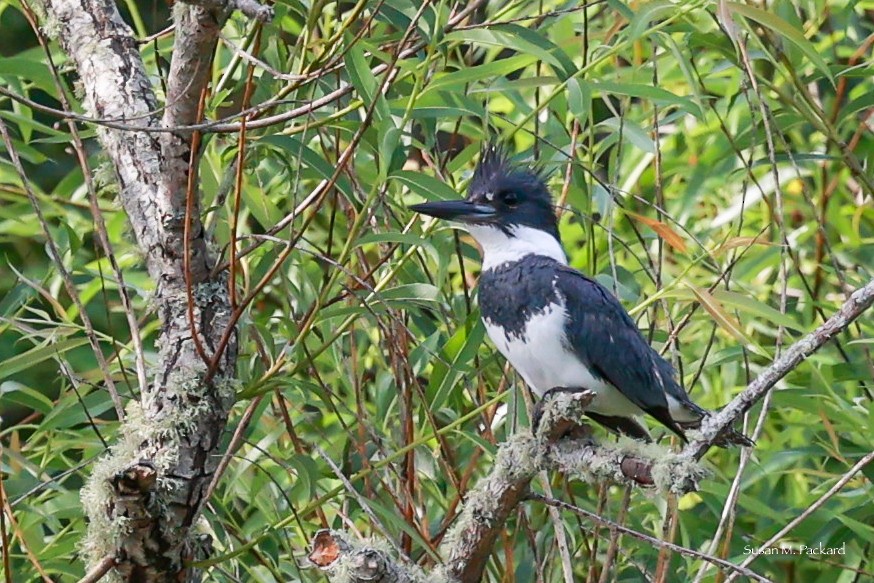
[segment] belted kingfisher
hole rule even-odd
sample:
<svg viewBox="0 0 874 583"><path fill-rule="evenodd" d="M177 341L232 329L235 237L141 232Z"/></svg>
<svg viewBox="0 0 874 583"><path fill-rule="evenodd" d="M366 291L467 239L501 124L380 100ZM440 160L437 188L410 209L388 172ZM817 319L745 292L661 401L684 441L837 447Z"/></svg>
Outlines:
<svg viewBox="0 0 874 583"><path fill-rule="evenodd" d="M709 412L694 403L675 379L674 368L647 343L619 300L595 280L568 266L559 233L555 213L543 171L515 165L501 148L491 145L485 147L464 200L431 202L410 206L412 210L429 216L461 222L482 248L483 258L478 294L482 318L490 339L540 399L552 391L576 392L588 389L596 393L586 415L610 430L650 442L650 433L637 417L646 412L686 441L684 429L696 427ZM753 445L752 441L733 430L722 437L723 444Z"/></svg>

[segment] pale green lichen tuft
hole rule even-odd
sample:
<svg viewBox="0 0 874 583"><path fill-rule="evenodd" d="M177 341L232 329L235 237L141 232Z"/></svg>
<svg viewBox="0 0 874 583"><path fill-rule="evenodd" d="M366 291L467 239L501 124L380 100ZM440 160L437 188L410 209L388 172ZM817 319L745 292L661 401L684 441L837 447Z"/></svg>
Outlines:
<svg viewBox="0 0 874 583"><path fill-rule="evenodd" d="M95 186L101 193L114 196L119 193L119 186L114 165L105 158L93 172L93 178Z"/></svg>
<svg viewBox="0 0 874 583"><path fill-rule="evenodd" d="M432 570L432 571L428 579L427 578L428 583L459 583L458 579L448 574L447 571L448 567L445 565L441 565Z"/></svg>
<svg viewBox="0 0 874 583"><path fill-rule="evenodd" d="M105 557L114 555L122 538L129 532L127 519L120 517L110 518L110 512L113 502L113 491L110 483L114 477L139 461L143 438L143 413L138 403L132 401L127 408L127 420L116 444L112 446L109 453L94 464L91 475L81 490L80 496L85 513L89 519L89 525L87 533L80 544L80 552L85 558L89 569ZM113 573L106 581L113 581Z"/></svg>
<svg viewBox="0 0 874 583"><path fill-rule="evenodd" d="M660 458L656 459L651 471L655 487L660 491L679 495L698 490L698 484L710 475L709 470L694 460L671 453Z"/></svg>
<svg viewBox="0 0 874 583"><path fill-rule="evenodd" d="M488 476L484 477L466 497L463 510L445 536L441 548L446 553L466 546L465 536L479 525L485 524L494 525L499 518L500 500L508 488L527 489L528 483L543 466L543 445L541 441L528 432L520 432L510 437L507 441L500 445L491 471ZM443 579L434 579L435 575L428 581L450 581L443 570ZM448 555L447 560L452 561L452 557Z"/></svg>
<svg viewBox="0 0 874 583"><path fill-rule="evenodd" d="M704 436L704 435L700 428L687 428L683 430L689 443L701 440ZM707 419L705 417L705 422Z"/></svg>
<svg viewBox="0 0 874 583"><path fill-rule="evenodd" d="M73 81L72 87L74 95L79 102L86 102L86 92L85 85L79 80Z"/></svg>
<svg viewBox="0 0 874 583"><path fill-rule="evenodd" d="M225 302L227 297L227 285L223 281L205 281L194 288L194 299L197 306L203 308L212 307L218 302Z"/></svg>
<svg viewBox="0 0 874 583"><path fill-rule="evenodd" d="M152 500L149 511L158 516L168 511L164 501L182 486L178 481L167 476L178 460L178 443L198 430L203 417L214 405L202 380L203 372L178 367L168 377L166 390L185 403L185 407L175 407L164 409L170 413L157 417L147 417L139 403L133 401L128 405L126 418L119 435L119 441L111 448L109 453L96 463L89 478L81 492L83 508L90 521L88 531L81 544L81 550L90 568L104 557L114 555L122 539L128 532L128 522L122 517L109 517L115 497L111 483L113 478L146 458L154 465L157 475L156 490L159 494ZM215 381L219 398L233 403L238 381L218 376ZM174 537L176 533L167 531L166 536Z"/></svg>
<svg viewBox="0 0 874 583"><path fill-rule="evenodd" d="M40 28L45 35L51 39L57 39L61 32L60 24L53 11L47 9L44 0L32 0L29 5L31 9L36 17L36 21L40 24Z"/></svg>
<svg viewBox="0 0 874 583"><path fill-rule="evenodd" d="M515 434L499 446L494 465L495 470L502 477L510 481L515 481L522 478L533 476L542 466L542 453L539 441L529 432L520 432Z"/></svg>
<svg viewBox="0 0 874 583"><path fill-rule="evenodd" d="M461 512L452 525L447 531L440 546L441 550L446 550L460 548L463 544L464 535L474 526L474 517L472 513L465 511ZM465 504L464 510L468 510L470 499ZM451 559L451 557L444 557L444 559Z"/></svg>
<svg viewBox="0 0 874 583"><path fill-rule="evenodd" d="M206 385L203 381L202 363L198 363L194 366L178 366L168 374L161 398L173 402L184 403L184 406L166 408L167 413L158 418L149 420L149 434L152 439L162 442L173 442L182 440L201 428L203 418L214 411L217 397L220 408L226 411L233 405L239 385L239 381L223 376L217 376L212 382L212 387Z"/></svg>
<svg viewBox="0 0 874 583"><path fill-rule="evenodd" d="M367 550L375 551L382 554L387 561L392 561L392 548L386 540L376 537L359 540L350 540L343 532L332 532L332 536L340 541L340 545L343 550L339 559L330 566L331 581L335 583L353 583L359 580L356 575L354 562L358 554ZM401 575L392 580L404 583L449 583L448 581L436 579L432 576L427 576L421 568L416 565L399 560L393 563L403 570ZM399 575L396 570L392 575Z"/></svg>
<svg viewBox="0 0 874 583"><path fill-rule="evenodd" d="M628 458L638 459L651 465L650 471L656 491L682 494L697 489L698 484L708 475L707 470L694 461L679 455L659 445L621 437L615 444L599 443L596 448L582 447L580 441L564 440L554 445L555 459L560 460L562 470L572 474L584 481L595 483L605 480L620 483L626 483L630 480L622 471L622 461Z"/></svg>

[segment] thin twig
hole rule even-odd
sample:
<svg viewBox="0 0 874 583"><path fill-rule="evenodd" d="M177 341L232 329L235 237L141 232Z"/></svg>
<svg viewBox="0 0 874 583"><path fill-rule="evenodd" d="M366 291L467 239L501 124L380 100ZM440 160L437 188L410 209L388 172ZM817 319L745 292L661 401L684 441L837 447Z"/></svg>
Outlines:
<svg viewBox="0 0 874 583"><path fill-rule="evenodd" d="M241 207L246 148L246 125L247 117L242 117L238 142L238 155L237 159L234 186L234 201L231 219L229 249L230 259L228 285L229 299L231 307L234 311L237 307L236 286L236 270L237 266L236 255L238 226ZM247 75L242 105L243 110L248 107L254 87L253 82L254 66L250 63L247 69ZM260 47L261 31L260 26L256 33L253 50L257 53Z"/></svg>
<svg viewBox="0 0 874 583"><path fill-rule="evenodd" d="M205 350L199 332L200 328L195 321L195 300L194 296L197 292L193 286L191 264L192 223L194 219L193 215L197 206L195 202L199 167L201 135L200 131L195 131L191 136L188 165L183 234L183 269L187 306L187 315L193 343L196 351L205 364L209 366L211 361ZM201 119L208 89L205 87L201 90L197 108L196 119ZM214 356L216 363L220 360L221 352L217 351ZM232 323L229 327L234 328L236 324Z"/></svg>
<svg viewBox="0 0 874 583"><path fill-rule="evenodd" d="M554 532L554 538L558 551L564 581L567 583L573 583L574 579L571 558L571 554L564 522L561 519L560 513L554 507L548 507L549 518ZM551 488L549 480L549 474L545 471L541 471L539 478L543 490L551 496Z"/></svg>
<svg viewBox="0 0 874 583"><path fill-rule="evenodd" d="M771 547L799 524L815 512L833 496L838 492L859 472L869 463L874 459L874 450L862 458L849 470L826 492L800 514L792 520L764 543L759 548L756 552L751 553L740 565L740 567L745 567L754 561L758 556ZM734 580L736 576L733 574L726 583Z"/></svg>
<svg viewBox="0 0 874 583"><path fill-rule="evenodd" d="M7 501L3 482L5 473L0 471L0 544L2 544L2 557L4 577L6 583L13 583L12 579L10 555L11 551L10 546L10 541L6 525L6 507L12 508ZM3 450L3 446L0 442L0 458L2 458Z"/></svg>
<svg viewBox="0 0 874 583"><path fill-rule="evenodd" d="M764 583L773 583L771 580L745 567L736 565L727 561L701 552L659 539L624 526L584 509L559 500L532 493L528 498L562 509L567 510L583 517L587 518L600 525L622 533L660 548L667 548L677 553L707 561L726 570L734 572Z"/></svg>
<svg viewBox="0 0 874 583"><path fill-rule="evenodd" d="M0 513L3 513L7 517L13 533L19 540L19 544L21 548L25 553L29 560L45 583L53 583L53 579L47 573L32 550L30 549L15 517L5 491L3 480L0 478ZM0 444L0 453L2 453L2 444ZM5 545L3 553L7 552ZM6 569L7 575L10 571Z"/></svg>
<svg viewBox="0 0 874 583"><path fill-rule="evenodd" d="M230 460L238 449L251 422L257 408L263 399L263 395L259 395L252 400L246 409L236 427L230 442L219 463L214 473L204 496L206 500L210 499L222 476L228 467Z"/></svg>
<svg viewBox="0 0 874 583"><path fill-rule="evenodd" d="M610 534L610 542L608 547L606 556L601 567L601 574L597 583L607 583L612 565L616 556L621 538L621 532L618 530L612 530ZM632 486L628 485L625 488L617 520L618 524L623 525L625 520L631 499Z"/></svg>
<svg viewBox="0 0 874 583"><path fill-rule="evenodd" d="M116 563L115 557L111 556L106 556L100 561L90 570L86 573L84 577L77 582L79 583L96 583L105 576Z"/></svg>
<svg viewBox="0 0 874 583"><path fill-rule="evenodd" d="M122 421L125 417L123 402L118 392L89 316L82 302L72 278L65 266L61 255L35 194L7 129L5 122L0 117L0 131L10 159L26 191L44 235L54 264L64 284L66 290L77 309L88 340L100 369L103 374L107 390L114 405L118 419Z"/></svg>
<svg viewBox="0 0 874 583"><path fill-rule="evenodd" d="M336 477L342 482L347 492L355 498L361 508L370 519L372 524L386 539L399 556L405 556L403 550L397 542L391 537L391 533L382 523L371 508L371 503L361 495L348 478L343 472L324 450L317 445L312 445L313 450L320 456L331 469Z"/></svg>

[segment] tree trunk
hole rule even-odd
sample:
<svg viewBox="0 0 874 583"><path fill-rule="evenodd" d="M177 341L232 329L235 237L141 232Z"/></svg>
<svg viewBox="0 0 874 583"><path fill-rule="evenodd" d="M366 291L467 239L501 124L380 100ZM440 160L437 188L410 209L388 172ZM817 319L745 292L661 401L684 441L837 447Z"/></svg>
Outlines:
<svg viewBox="0 0 874 583"><path fill-rule="evenodd" d="M120 430L121 439L97 465L81 497L91 524L84 547L91 566L113 563L116 574L125 581L197 581L201 576L184 563L207 553L209 542L190 535L218 461L216 452L235 393L236 332L233 328L226 275L212 275L215 259L209 253L200 218L196 171L198 137L191 130L165 130L197 123L202 95L209 81L212 57L220 30L232 6L220 2L199 5L177 4L175 11L175 41L163 118L159 120L157 101L138 49L140 43L109 0L47 0L46 5L60 44L76 68L84 93L84 106L92 116L117 123L99 128L98 138L113 165L120 188L120 198L156 288L153 301L161 322L156 369L138 404L132 403ZM245 7L263 21L271 12L254 5Z"/></svg>

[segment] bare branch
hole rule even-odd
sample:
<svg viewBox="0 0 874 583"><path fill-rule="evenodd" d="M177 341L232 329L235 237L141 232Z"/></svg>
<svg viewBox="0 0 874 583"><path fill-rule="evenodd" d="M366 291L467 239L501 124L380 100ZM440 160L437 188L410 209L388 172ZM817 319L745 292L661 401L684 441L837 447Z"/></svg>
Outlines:
<svg viewBox="0 0 874 583"><path fill-rule="evenodd" d="M874 279L863 287L854 292L836 313L815 330L793 344L752 382L749 386L720 411L704 420L698 437L683 449L682 456L687 459L698 460L705 454L724 431L731 428L732 424L770 391L779 381L796 367L805 359L845 329L857 318L874 303Z"/></svg>
<svg viewBox="0 0 874 583"><path fill-rule="evenodd" d="M465 583L474 583L480 580L497 538L503 530L508 517L527 494L530 483L539 470L538 464L536 439L528 433L515 435L513 439L501 445L491 471L466 497L462 513L446 536L440 550L445 562L444 571L453 578Z"/></svg>
<svg viewBox="0 0 874 583"><path fill-rule="evenodd" d="M391 546L400 556L404 553L401 548L391 537L390 533L373 511L370 506L360 493L358 492L339 467L322 448L314 445L312 449L324 460L344 486L351 496L355 497L359 503L361 507L371 520L373 526L384 536Z"/></svg>
<svg viewBox="0 0 874 583"><path fill-rule="evenodd" d="M510 515L528 494L531 481L540 471L560 469L598 479L608 478L645 485L655 482L668 488L670 484L681 483L691 490L703 474L694 464L682 463L656 446L650 452L662 455L646 458L643 453L635 454L631 443L622 446L598 445L592 442L587 428L578 422L594 395L589 392L559 394L545 403L538 437L526 432L517 434L500 446L490 473L467 495L463 510L441 544L440 553L446 563L429 575L428 581L457 581L468 583L480 581L489 556ZM385 551L367 546L344 546L339 542L328 543L327 539L314 542L314 548L320 549L316 556L324 568L345 557L362 555L380 563L380 573L398 569L412 577L409 581L419 581L405 568L391 562ZM330 533L333 541L336 533Z"/></svg>
<svg viewBox="0 0 874 583"><path fill-rule="evenodd" d="M479 582L495 542L511 513L527 495L530 482L538 471L557 470L589 480L607 480L657 488L679 494L695 491L707 472L695 462L731 427L735 419L746 411L783 377L807 357L848 326L874 302L874 280L855 292L838 312L817 329L794 344L725 408L706 420L698 439L678 453L672 453L654 445L643 445L626 440L616 444L596 444L578 422L592 397L590 393L559 393L543 404L539 438L521 432L500 446L492 470L468 495L462 513L446 537L440 550L445 562L428 580L455 580L467 583ZM650 537L563 502L540 498L545 502L581 514L617 531L685 555L703 559L719 567L759 581L769 580L746 568L747 562L739 566L713 556ZM822 503L837 491L871 459L873 454L869 454L853 467L817 504ZM790 529L808 514L804 514L784 529ZM378 561L389 561L387 554L381 553Z"/></svg>

